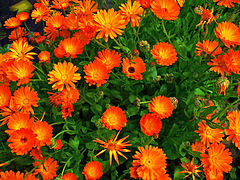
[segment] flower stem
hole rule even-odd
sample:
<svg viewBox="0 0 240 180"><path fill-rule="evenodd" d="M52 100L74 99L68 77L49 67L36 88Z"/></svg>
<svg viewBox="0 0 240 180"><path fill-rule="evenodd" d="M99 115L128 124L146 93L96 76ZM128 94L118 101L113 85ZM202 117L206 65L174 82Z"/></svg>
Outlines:
<svg viewBox="0 0 240 180"><path fill-rule="evenodd" d="M55 139L60 135L66 132L75 132L71 130L64 130L62 131L53 137L53 139Z"/></svg>
<svg viewBox="0 0 240 180"><path fill-rule="evenodd" d="M72 158L73 157L69 158L65 164L61 173L61 178L63 175L67 165L70 161Z"/></svg>
<svg viewBox="0 0 240 180"><path fill-rule="evenodd" d="M164 24L164 20L162 18L162 26L164 33L167 37L170 44L172 44L171 40L167 32Z"/></svg>
<svg viewBox="0 0 240 180"><path fill-rule="evenodd" d="M94 37L93 41L99 45L106 49L110 49L108 48L96 39Z"/></svg>
<svg viewBox="0 0 240 180"><path fill-rule="evenodd" d="M144 102L140 102L140 104L150 103L152 101L142 101Z"/></svg>

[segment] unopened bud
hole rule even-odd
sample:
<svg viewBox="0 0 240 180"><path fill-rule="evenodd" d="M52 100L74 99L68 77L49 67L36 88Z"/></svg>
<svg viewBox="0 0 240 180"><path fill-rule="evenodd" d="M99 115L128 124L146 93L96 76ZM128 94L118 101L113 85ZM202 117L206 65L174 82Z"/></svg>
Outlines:
<svg viewBox="0 0 240 180"><path fill-rule="evenodd" d="M157 77L153 79L154 84L155 83L160 81L161 80L161 76L155 76Z"/></svg>
<svg viewBox="0 0 240 180"><path fill-rule="evenodd" d="M103 128L103 126L101 120L102 119L99 119L95 122L95 126L98 128Z"/></svg>
<svg viewBox="0 0 240 180"><path fill-rule="evenodd" d="M141 102L139 98L136 98L134 101L134 105L138 107L140 107L140 102Z"/></svg>
<svg viewBox="0 0 240 180"><path fill-rule="evenodd" d="M151 66L149 67L153 67L155 65L154 61L151 61L149 65Z"/></svg>
<svg viewBox="0 0 240 180"><path fill-rule="evenodd" d="M174 76L171 72L170 74L167 73L164 78L167 83L172 84L174 81Z"/></svg>
<svg viewBox="0 0 240 180"><path fill-rule="evenodd" d="M106 109L110 108L111 105L109 104L107 104L105 105Z"/></svg>
<svg viewBox="0 0 240 180"><path fill-rule="evenodd" d="M103 91L99 91L98 94L99 96L103 96L104 94L104 92Z"/></svg>
<svg viewBox="0 0 240 180"><path fill-rule="evenodd" d="M143 41L139 42L139 48L142 53L145 53L150 51L150 45L147 41L141 40Z"/></svg>
<svg viewBox="0 0 240 180"><path fill-rule="evenodd" d="M136 49L135 49L131 51L131 56L132 58L136 58L139 57L139 51Z"/></svg>
<svg viewBox="0 0 240 180"><path fill-rule="evenodd" d="M224 95L226 95L226 91L225 93L226 89L229 87L230 81L226 78L228 77L220 77L216 83L218 90L218 94L224 93Z"/></svg>
<svg viewBox="0 0 240 180"><path fill-rule="evenodd" d="M175 97L170 97L169 99L171 100L173 105L174 109L176 109L178 105L178 99Z"/></svg>
<svg viewBox="0 0 240 180"><path fill-rule="evenodd" d="M50 149L52 149L57 146L57 144L54 138L51 138L51 144L49 146Z"/></svg>

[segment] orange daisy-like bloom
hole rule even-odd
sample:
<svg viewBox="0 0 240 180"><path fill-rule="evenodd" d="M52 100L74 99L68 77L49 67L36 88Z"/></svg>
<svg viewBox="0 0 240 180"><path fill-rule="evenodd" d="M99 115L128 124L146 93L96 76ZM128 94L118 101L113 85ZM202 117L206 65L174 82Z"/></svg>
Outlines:
<svg viewBox="0 0 240 180"><path fill-rule="evenodd" d="M27 21L29 17L29 13L25 12L22 12L18 14L17 13L16 17L19 18L20 21L23 22Z"/></svg>
<svg viewBox="0 0 240 180"><path fill-rule="evenodd" d="M223 77L220 77L216 83L219 88L218 90L218 94L219 94L223 93L225 97L226 93L226 89L229 87L230 81L226 78L228 77L221 76Z"/></svg>
<svg viewBox="0 0 240 180"><path fill-rule="evenodd" d="M127 121L126 115L124 111L121 108L113 106L110 106L103 114L101 121L106 128L110 130L114 129L119 130L121 130L124 126Z"/></svg>
<svg viewBox="0 0 240 180"><path fill-rule="evenodd" d="M152 51L151 49L151 53L154 59L156 59L157 64L164 66L168 66L171 65L177 61L177 59L178 59L176 50L174 49L172 45L166 42L160 42L155 45L154 44Z"/></svg>
<svg viewBox="0 0 240 180"><path fill-rule="evenodd" d="M38 56L39 59L41 63L45 62L46 63L50 63L50 58L51 56L49 52L47 51L41 51Z"/></svg>
<svg viewBox="0 0 240 180"><path fill-rule="evenodd" d="M35 24L36 24L40 21L42 20L45 21L49 18L50 14L50 10L49 8L45 6L40 6L42 7L39 7L34 10L33 10L31 15L32 19L36 19Z"/></svg>
<svg viewBox="0 0 240 180"><path fill-rule="evenodd" d="M16 108L22 111L23 113L27 113L32 112L30 113L34 114L34 112L31 106L38 107L38 105L37 101L41 99L37 97L39 96L38 95L37 92L36 92L28 86L23 87L22 85L21 87L14 92L14 99Z"/></svg>
<svg viewBox="0 0 240 180"><path fill-rule="evenodd" d="M57 146L53 147L53 149L58 150L62 149L63 145L62 141L60 140L62 139L56 139L55 141L56 145Z"/></svg>
<svg viewBox="0 0 240 180"><path fill-rule="evenodd" d="M104 49L106 50L102 50L102 52L98 52L98 56L100 57L95 57L95 61L96 60L104 64L105 66L106 64L107 69L111 71L114 67L119 67L121 63L121 53L120 55L117 51L116 54L114 49L112 52L108 49Z"/></svg>
<svg viewBox="0 0 240 180"><path fill-rule="evenodd" d="M62 104L67 103L73 104L76 103L79 98L79 94L80 96L78 89L74 88L69 87L71 88L67 89L63 89L60 93L61 98L62 100Z"/></svg>
<svg viewBox="0 0 240 180"><path fill-rule="evenodd" d="M96 15L95 13L93 16L96 22L98 34L96 38L97 39L104 37L105 41L107 42L109 36L112 40L113 39L117 37L117 33L119 35L121 35L123 31L122 29L125 29L127 24L123 17L112 8L110 9L107 10L109 11L103 10L99 10Z"/></svg>
<svg viewBox="0 0 240 180"><path fill-rule="evenodd" d="M103 173L102 169L103 171L102 164L100 162L94 161L90 161L92 162L87 163L84 168L82 174L84 174L86 179L89 180L93 180L100 179L103 174Z"/></svg>
<svg viewBox="0 0 240 180"><path fill-rule="evenodd" d="M88 84L89 82L89 86L97 84L96 85L97 87L101 86L101 85L106 83L107 82L106 79L108 79L109 75L109 71L106 66L102 63L98 61L94 60L94 61L89 63L88 65L84 65L84 69L83 71L85 72L86 76L84 76L85 79Z"/></svg>
<svg viewBox="0 0 240 180"><path fill-rule="evenodd" d="M17 86L21 85L22 84L26 84L30 82L30 77L31 79L34 74L31 73L35 70L33 69L35 69L32 62L30 61L15 61L12 65L8 67L6 74L7 74L7 78L10 80L15 81L19 80L17 84Z"/></svg>
<svg viewBox="0 0 240 180"><path fill-rule="evenodd" d="M220 44L216 41L212 41L208 40L206 42L204 39L202 43L200 42L199 41L196 45L196 52L195 50L196 56L201 56L201 53L205 53L214 57L217 55L221 54L222 52L222 48L217 46Z"/></svg>
<svg viewBox="0 0 240 180"><path fill-rule="evenodd" d="M210 70L211 71L217 72L217 73L222 75L223 77L225 72L226 73L229 75L231 74L228 69L226 65L226 57L227 55L225 54L223 55L218 55L217 58L211 59L211 61L207 63L208 65L213 66L215 67L211 67Z"/></svg>
<svg viewBox="0 0 240 180"><path fill-rule="evenodd" d="M148 9L150 7L152 0L138 0L138 1L144 9Z"/></svg>
<svg viewBox="0 0 240 180"><path fill-rule="evenodd" d="M161 119L170 117L172 113L174 108L172 102L168 97L162 96L157 96L155 97L154 97L148 105L149 105L149 111L157 114Z"/></svg>
<svg viewBox="0 0 240 180"><path fill-rule="evenodd" d="M220 6L224 6L230 8L232 8L230 7L235 5L233 3L237 2L237 0L213 0L214 2L218 2L217 5Z"/></svg>
<svg viewBox="0 0 240 180"><path fill-rule="evenodd" d="M23 27L19 27L15 29L11 32L11 33L8 38L9 38L9 40L13 41L28 35L28 34L24 28Z"/></svg>
<svg viewBox="0 0 240 180"><path fill-rule="evenodd" d="M83 48L84 46L81 41L76 38L67 38L69 39L65 39L61 41L60 42L58 46L54 51L55 52L55 56L59 58L63 58L65 56L67 58L71 56L71 58L77 58L77 54L78 55L82 54Z"/></svg>
<svg viewBox="0 0 240 180"><path fill-rule="evenodd" d="M138 148L140 152L136 151L136 154L131 158L135 159L132 163L133 167L130 168L130 174L132 174L134 170L135 172L136 178L147 180L156 179L162 179L166 178L165 176L167 163L166 162L167 157L163 150L157 147L154 147L146 145L144 150L144 147L138 147Z"/></svg>
<svg viewBox="0 0 240 180"><path fill-rule="evenodd" d="M131 19L131 27L139 26L139 23L141 19L141 17L143 13L143 9L140 4L140 3L136 1L132 2L134 3L132 4L131 0L128 0L127 3L123 4L121 4L120 8L119 6L120 10L121 11L119 11L121 15L125 18L126 22L129 22Z"/></svg>
<svg viewBox="0 0 240 180"><path fill-rule="evenodd" d="M65 60L63 63L58 62L58 64L54 64L53 70L49 72L48 76L49 76L48 80L50 81L49 84L51 84L56 83L52 86L53 90L58 89L58 91L62 91L64 88L64 84L68 90L70 87L75 88L75 84L74 83L81 79L80 75L79 73L75 73L78 69L78 67L74 66L73 65L70 61L68 64Z"/></svg>
<svg viewBox="0 0 240 180"><path fill-rule="evenodd" d="M74 7L74 12L77 14L85 15L86 16L91 15L99 10L97 9L98 5L95 1L89 0L85 0L81 1L77 0L74 0L74 2L79 3L77 4L79 5Z"/></svg>
<svg viewBox="0 0 240 180"><path fill-rule="evenodd" d="M133 79L138 80L140 79L141 81L143 78L142 73L146 71L146 67L144 62L141 58L137 57L138 58L135 58L130 61L129 60L128 58L124 58L122 64L123 68L122 72L125 73L128 78L132 77L131 78Z"/></svg>
<svg viewBox="0 0 240 180"><path fill-rule="evenodd" d="M9 87L3 84L0 84L0 108L1 108L8 105L9 103L9 101L11 97L11 92Z"/></svg>
<svg viewBox="0 0 240 180"><path fill-rule="evenodd" d="M0 179L3 180L23 180L23 178L24 174L19 172L19 171L16 173L11 170L9 171L4 171L6 172L1 171L0 174Z"/></svg>
<svg viewBox="0 0 240 180"><path fill-rule="evenodd" d="M64 180L77 180L77 176L75 174L71 173L67 173L63 175L62 178Z"/></svg>
<svg viewBox="0 0 240 180"><path fill-rule="evenodd" d="M194 132L198 133L201 138L201 142L203 142L205 146L209 147L210 145L210 143L216 143L214 142L219 143L221 141L224 136L223 134L223 130L216 128L217 129L213 129L207 125L205 120L201 121L203 122L199 122L198 126L199 126L198 130L197 130Z"/></svg>
<svg viewBox="0 0 240 180"><path fill-rule="evenodd" d="M69 7L70 2L69 4L70 0L54 0L52 1L53 5L51 5L51 8L64 10L65 11L67 7Z"/></svg>
<svg viewBox="0 0 240 180"><path fill-rule="evenodd" d="M34 59L32 55L36 55L36 53L32 52L28 52L30 51L35 48L33 47L28 45L28 42L25 41L21 38L15 41L11 44L11 48L7 48L11 51L9 55L9 56L17 61L21 60L22 61L28 61L32 59Z"/></svg>
<svg viewBox="0 0 240 180"><path fill-rule="evenodd" d="M229 48L230 48L230 46L234 47L234 45L240 45L240 31L239 27L238 27L234 24L230 22L225 22L227 21L220 23L219 22L215 32L215 34L217 38L221 39L224 44Z"/></svg>
<svg viewBox="0 0 240 180"><path fill-rule="evenodd" d="M148 113L147 115L143 115L143 116L140 121L141 130L145 135L149 136L153 136L158 137L158 133L161 131L162 127L162 122L160 118L158 118L160 117L155 115L157 114Z"/></svg>
<svg viewBox="0 0 240 180"><path fill-rule="evenodd" d="M36 136L31 129L23 128L19 129L21 130L17 130L11 133L10 138L9 137L8 142L10 142L9 146L12 150L11 151L12 153L16 152L17 155L23 155L28 153L36 144L37 140L36 141Z"/></svg>
<svg viewBox="0 0 240 180"><path fill-rule="evenodd" d="M194 158L192 158L191 164L187 158L186 157L187 162L183 162L181 165L185 170L178 172L179 173L188 173L188 175L186 175L183 179L191 175L192 175L193 180L195 180L195 176L196 174L199 178L200 176L198 173L203 171L197 169L202 166L200 165L198 166L194 164Z"/></svg>
<svg viewBox="0 0 240 180"><path fill-rule="evenodd" d="M98 156L99 155L108 150L109 151L109 155L110 165L111 167L112 160L112 156L113 156L119 166L118 156L116 155L118 154L123 157L127 160L127 157L122 154L121 152L130 152L130 150L126 149L126 146L130 146L132 145L127 143L130 141L124 142L123 142L125 139L129 137L129 135L121 139L117 140L118 134L119 136L120 131L119 131L116 136L111 135L110 141L109 139L108 142L105 142L97 138L94 140L93 141L101 144L100 146L104 148L106 148L105 149L101 151L96 155L94 157Z"/></svg>
<svg viewBox="0 0 240 180"><path fill-rule="evenodd" d="M73 105L69 103L64 103L61 108L62 110L61 109L62 116L65 120L68 116L71 117L72 117L71 113L74 112Z"/></svg>
<svg viewBox="0 0 240 180"><path fill-rule="evenodd" d="M20 26L21 24L21 23L20 19L15 17L10 17L12 18L7 19L4 24L5 27L9 29L11 28L15 28Z"/></svg>
<svg viewBox="0 0 240 180"><path fill-rule="evenodd" d="M239 150L240 148L240 115L239 111L235 110L236 111L230 112L227 116L228 121L229 119L229 125L228 129L225 129L225 134L229 136L227 138L228 141L232 140L232 141Z"/></svg>
<svg viewBox="0 0 240 180"><path fill-rule="evenodd" d="M191 149L192 147L192 151L194 151L204 153L206 148L205 147L204 143L203 143L200 141L196 141L193 145L192 143Z"/></svg>
<svg viewBox="0 0 240 180"><path fill-rule="evenodd" d="M50 180L57 176L56 172L57 170L58 164L57 166L57 161L56 161L53 159L49 157L49 158L44 161L44 163L38 166L38 164L41 162L35 161L33 164L34 167L39 166L35 169L35 173L37 174L40 173L43 179L44 180Z"/></svg>
<svg viewBox="0 0 240 180"><path fill-rule="evenodd" d="M207 150L206 148L206 150L208 154L201 154L201 159L204 169L204 171L208 171L211 170L213 175L216 175L223 172L229 172L232 168L232 166L230 165L232 162L232 156L231 158L232 153L228 151L230 150L229 149L225 149L225 145L221 143L220 144L214 143L215 144L211 144Z"/></svg>
<svg viewBox="0 0 240 180"><path fill-rule="evenodd" d="M151 10L159 19L170 20L176 20L180 12L180 8L178 4L175 0L154 0L151 4Z"/></svg>
<svg viewBox="0 0 240 180"><path fill-rule="evenodd" d="M239 61L240 57L240 53L239 51L235 51L232 49L230 49L226 55L225 59L224 57L225 63L229 71L233 73L240 74L239 72L240 70L240 63Z"/></svg>

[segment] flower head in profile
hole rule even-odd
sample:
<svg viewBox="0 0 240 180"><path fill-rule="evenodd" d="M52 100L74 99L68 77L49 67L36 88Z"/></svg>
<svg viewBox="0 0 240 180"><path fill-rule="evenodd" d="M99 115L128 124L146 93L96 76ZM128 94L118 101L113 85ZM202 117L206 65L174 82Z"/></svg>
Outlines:
<svg viewBox="0 0 240 180"><path fill-rule="evenodd" d="M74 13L77 14L88 16L93 14L94 13L98 11L97 6L98 8L98 4L94 2L96 1L92 0L82 0L84 1L75 0L76 3L78 3L78 5L74 7Z"/></svg>
<svg viewBox="0 0 240 180"><path fill-rule="evenodd" d="M10 17L12 18L7 19L4 24L4 26L8 29L19 27L21 24L21 22L19 18L15 17Z"/></svg>
<svg viewBox="0 0 240 180"><path fill-rule="evenodd" d="M225 61L225 63L229 71L232 73L240 74L240 60L239 62L240 57L240 53L239 51L235 51L232 49L230 49L226 55L224 59Z"/></svg>
<svg viewBox="0 0 240 180"><path fill-rule="evenodd" d="M88 163L87 163L84 168L82 174L84 174L86 179L89 180L93 180L100 179L103 174L103 168L101 163L96 161L92 161Z"/></svg>
<svg viewBox="0 0 240 180"><path fill-rule="evenodd" d="M50 14L50 9L48 7L44 6L40 6L33 10L31 15L32 19L36 19L35 22L36 25L39 21L43 20L44 21L45 21L49 18Z"/></svg>
<svg viewBox="0 0 240 180"><path fill-rule="evenodd" d="M224 6L230 8L235 5L232 3L235 3L239 1L237 0L214 0L212 1L217 2L217 5L220 6Z"/></svg>
<svg viewBox="0 0 240 180"><path fill-rule="evenodd" d="M217 46L220 44L216 41L212 41L208 40L206 42L204 39L202 43L200 42L199 41L196 45L196 52L195 50L196 56L201 56L202 53L205 53L214 57L217 55L218 55L222 53L222 48Z"/></svg>
<svg viewBox="0 0 240 180"><path fill-rule="evenodd" d="M151 3L153 0L137 0L141 5L144 9L148 9L150 7Z"/></svg>
<svg viewBox="0 0 240 180"><path fill-rule="evenodd" d="M18 17L20 21L23 22L27 21L29 17L29 13L23 11L23 12L20 13L16 15L17 19Z"/></svg>
<svg viewBox="0 0 240 180"><path fill-rule="evenodd" d="M49 63L50 62L50 58L51 56L49 52L47 51L41 51L38 56L39 59L41 63L46 62L44 63Z"/></svg>
<svg viewBox="0 0 240 180"><path fill-rule="evenodd" d="M18 39L23 38L24 40L24 37L28 35L27 31L23 27L19 27L15 29L11 32L11 33L8 38L10 39L8 40L14 41Z"/></svg>
<svg viewBox="0 0 240 180"><path fill-rule="evenodd" d="M17 171L16 173L11 170L10 171L6 171L4 172L2 171L0 172L0 176L1 180L24 180L22 179L29 180L37 180L37 179L34 175L30 173L29 175L27 172L25 176L24 173L20 173L20 171Z"/></svg>
<svg viewBox="0 0 240 180"><path fill-rule="evenodd" d="M194 151L204 153L206 148L203 142L200 141L196 141L196 142L192 144L191 149L192 147L192 151Z"/></svg>
<svg viewBox="0 0 240 180"><path fill-rule="evenodd" d="M69 172L69 173L64 174L62 177L63 180L77 180L77 176L74 174Z"/></svg>
<svg viewBox="0 0 240 180"><path fill-rule="evenodd" d="M116 136L111 135L111 138L107 141L109 142L105 142L97 138L94 140L93 141L101 144L100 146L104 148L104 150L100 151L98 154L93 157L95 157L99 155L108 150L109 152L109 154L110 166L112 162L112 156L113 156L119 166L118 156L117 156L118 154L126 159L128 158L121 153L124 152L130 152L130 150L126 149L126 146L130 146L132 145L127 143L130 141L124 142L123 142L129 135L121 139L117 140L118 136L120 132L121 131L119 131Z"/></svg>
<svg viewBox="0 0 240 180"><path fill-rule="evenodd" d="M53 70L49 72L48 77L49 75L48 81L49 79L49 84L55 84L52 86L53 90L58 89L58 91L62 91L64 88L65 86L68 90L70 87L75 88L75 84L74 83L78 82L76 81L81 79L81 78L79 73L74 73L79 69L70 62L68 62L68 64L65 60L63 63L58 62L58 64L54 64Z"/></svg>
<svg viewBox="0 0 240 180"><path fill-rule="evenodd" d="M178 172L179 173L185 173L189 174L184 177L185 178L191 175L192 175L193 180L195 180L195 176L196 174L199 178L201 176L197 173L202 172L202 171L197 168L201 167L201 165L198 166L194 164L194 158L192 158L191 164L187 158L186 157L187 162L183 162L181 165L185 170Z"/></svg>
<svg viewBox="0 0 240 180"><path fill-rule="evenodd" d="M153 136L158 137L158 133L161 131L162 127L162 122L159 116L156 116L156 114L150 113L146 114L148 115L143 115L143 116L140 121L140 124L141 130L145 135L149 136Z"/></svg>
<svg viewBox="0 0 240 180"><path fill-rule="evenodd" d="M11 92L9 87L3 84L0 84L0 108L1 108L8 105L11 97Z"/></svg>

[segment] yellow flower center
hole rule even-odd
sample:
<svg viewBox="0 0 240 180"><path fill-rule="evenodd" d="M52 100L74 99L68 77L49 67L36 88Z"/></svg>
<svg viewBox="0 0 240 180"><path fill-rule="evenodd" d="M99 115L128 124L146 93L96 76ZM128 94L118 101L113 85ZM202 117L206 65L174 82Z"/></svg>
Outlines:
<svg viewBox="0 0 240 180"><path fill-rule="evenodd" d="M29 99L27 98L26 97L23 101L24 106L25 105L29 104Z"/></svg>
<svg viewBox="0 0 240 180"><path fill-rule="evenodd" d="M110 143L108 146L108 148L111 152L112 151L116 149L116 145L114 143Z"/></svg>

